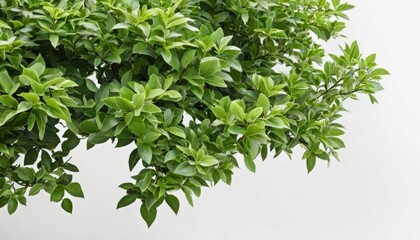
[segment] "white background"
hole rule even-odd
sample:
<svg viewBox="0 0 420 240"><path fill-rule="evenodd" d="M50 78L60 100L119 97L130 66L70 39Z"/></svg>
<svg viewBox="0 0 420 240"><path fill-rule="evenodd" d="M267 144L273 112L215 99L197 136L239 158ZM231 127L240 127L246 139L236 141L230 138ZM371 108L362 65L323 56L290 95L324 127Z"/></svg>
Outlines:
<svg viewBox="0 0 420 240"><path fill-rule="evenodd" d="M372 106L364 96L359 102L351 102L347 106L351 113L345 115L341 122L346 126L347 134L343 137L348 147L340 152L341 163L333 162L329 168L323 163L317 165L313 173L307 176L304 161L300 161L301 151L297 151L292 162L285 156L258 163L257 173L253 174L244 169L236 169L232 187L221 184L203 192L202 197L196 200L194 209L190 207L183 201L179 215L175 216L167 206L159 208L158 218L150 230L140 218L138 207L134 205L116 212L115 206L124 192L116 187L121 183L128 180L130 175L127 165L127 159L130 149L114 149L110 144L99 146L87 152L84 146L79 147L72 156L82 171L75 178L83 184L86 199L74 201L74 214L70 215L62 211L59 205L50 203L46 194L28 199L28 207L20 207L15 215L9 217L4 209L0 211L0 239L70 239L145 239L149 240L158 239L208 240L213 239L234 240L273 239L302 240L392 240L396 239L411 240L420 239L420 160L418 156L420 147L420 102L418 74L420 69L419 26L420 0L350 0L357 7L349 13L351 20L345 33L350 41L357 39L363 53L377 52L379 64L389 70L392 74L382 82L386 90L377 94L379 105Z"/></svg>

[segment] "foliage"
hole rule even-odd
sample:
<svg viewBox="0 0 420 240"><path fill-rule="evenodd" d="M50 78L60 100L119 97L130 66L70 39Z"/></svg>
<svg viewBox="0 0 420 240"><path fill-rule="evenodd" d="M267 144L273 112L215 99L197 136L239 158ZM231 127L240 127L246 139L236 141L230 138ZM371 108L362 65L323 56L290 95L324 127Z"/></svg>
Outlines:
<svg viewBox="0 0 420 240"><path fill-rule="evenodd" d="M79 143L81 139L86 138L88 148L112 140L118 147L129 146L134 148L128 159L129 170L140 164L144 166L132 177L133 181L120 185L127 193L118 203L118 209L136 202L141 202L140 213L150 227L156 217L158 208L164 201L177 213L179 209L179 200L172 192L182 190L191 206L194 196L200 196L201 189L222 181L230 185L234 167L238 166L237 157L242 155L248 170L255 171L255 159L260 155L264 160L272 150L276 157L283 152L290 155L297 144L306 149L303 158L310 173L317 161L329 161L344 144L340 137L344 132L343 126L336 122L344 108L343 102L359 93L368 94L372 102L376 102L373 94L382 88L378 82L388 71L376 67L374 54L364 58L355 42L342 48L342 55L327 55L322 46L323 42L336 37L345 28L345 12L354 6L335 0L174 0L127 1L105 0L48 0L0 0L0 207L7 207L10 214L15 212L19 204L26 205L26 195L35 195L42 191L49 193L52 202L60 202L63 209L71 213L74 207L69 197L85 197L80 184L72 180L72 172L78 172L78 168L69 161L69 154ZM186 127L183 123L185 116L192 119ZM282 72L279 66L288 70Z"/></svg>

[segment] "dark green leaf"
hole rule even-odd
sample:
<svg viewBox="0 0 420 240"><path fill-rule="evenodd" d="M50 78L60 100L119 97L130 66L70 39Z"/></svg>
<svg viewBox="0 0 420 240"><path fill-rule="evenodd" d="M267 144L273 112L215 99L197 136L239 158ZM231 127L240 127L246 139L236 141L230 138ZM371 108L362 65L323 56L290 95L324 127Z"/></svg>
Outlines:
<svg viewBox="0 0 420 240"><path fill-rule="evenodd" d="M50 200L53 202L59 202L63 199L65 192L65 187L62 185L58 185L51 194Z"/></svg>
<svg viewBox="0 0 420 240"><path fill-rule="evenodd" d="M11 216L16 211L18 206L18 202L17 199L16 199L12 197L12 198L9 199L8 204L8 212Z"/></svg>
<svg viewBox="0 0 420 240"><path fill-rule="evenodd" d="M125 207L129 205L130 205L136 201L137 197L134 195L125 195L127 196L122 197L118 203L117 205L117 209Z"/></svg>
<svg viewBox="0 0 420 240"><path fill-rule="evenodd" d="M142 204L140 210L141 215L142 217L145 221L148 227L150 228L151 224L152 225L156 218L157 214L157 209L154 207L153 207L149 209L146 208L145 204Z"/></svg>
<svg viewBox="0 0 420 240"><path fill-rule="evenodd" d="M165 200L167 204L168 204L175 214L177 214L179 210L180 204L178 198L176 196L168 194L167 196L166 194Z"/></svg>
<svg viewBox="0 0 420 240"><path fill-rule="evenodd" d="M73 204L71 200L67 198L63 199L63 200L61 204L62 209L71 214L73 210Z"/></svg>
<svg viewBox="0 0 420 240"><path fill-rule="evenodd" d="M75 197L84 198L84 194L81 187L79 183L77 183L73 182L75 183L71 183L66 187L66 191L71 195Z"/></svg>

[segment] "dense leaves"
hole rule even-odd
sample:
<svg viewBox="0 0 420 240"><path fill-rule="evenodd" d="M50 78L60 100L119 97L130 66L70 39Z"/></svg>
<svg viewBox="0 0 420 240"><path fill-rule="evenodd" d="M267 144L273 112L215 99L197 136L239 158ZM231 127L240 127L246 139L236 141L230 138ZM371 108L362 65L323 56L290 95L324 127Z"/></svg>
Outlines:
<svg viewBox="0 0 420 240"><path fill-rule="evenodd" d="M20 205L26 205L26 195L32 196L42 191L49 193L51 202L61 202L61 207L71 214L74 205L68 197L85 197L81 185L73 181L72 172L79 172L78 168L70 162L69 154L80 142L82 138L86 139L88 148L111 140L118 147L130 146L134 148L127 158L129 171L134 171L133 181L119 186L127 192L117 204L118 209L140 201L140 213L149 227L157 217L157 209L164 201L177 214L180 202L173 192L182 191L189 203L193 206L193 195L200 196L202 188L222 181L230 185L234 167L238 166L237 157L243 159L246 167L252 171L256 170L255 160L260 156L265 159L270 151L277 157L283 152L290 155L297 144L305 149L303 157L310 172L318 162L337 157L337 150L345 146L340 137L344 133L343 126L338 123L345 99L356 99L358 93L367 94L374 104L374 93L382 89L379 80L389 72L376 66L375 55L363 56L356 42L343 46L340 55L326 54L322 43L338 36L345 26L346 11L354 7L339 0L226 0L153 0L147 1L83 0L20 0L0 1L0 207L6 207L11 215Z"/></svg>

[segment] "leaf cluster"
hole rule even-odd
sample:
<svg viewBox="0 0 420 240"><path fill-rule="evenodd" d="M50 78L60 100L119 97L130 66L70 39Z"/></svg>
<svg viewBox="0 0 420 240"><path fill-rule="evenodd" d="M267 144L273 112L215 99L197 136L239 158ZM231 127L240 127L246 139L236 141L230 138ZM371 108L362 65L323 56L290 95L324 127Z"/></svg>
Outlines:
<svg viewBox="0 0 420 240"><path fill-rule="evenodd" d="M345 144L339 137L344 134L343 126L338 123L345 99L357 99L357 94L367 94L374 103L374 93L382 88L378 81L389 72L376 66L375 54L363 57L356 42L343 47L340 55L325 54L322 43L338 36L345 27L346 11L354 7L339 0L150 0L146 1L86 0L0 0L0 207L7 207L10 214L14 213L19 204L26 205L26 195L35 195L42 191L48 193L52 202L60 202L63 209L71 214L73 206L69 196L84 197L80 184L73 181L72 173L80 170L70 162L69 153L85 138L88 149L108 141L116 142L115 147L133 146L127 165L134 175L131 182L120 184L126 193L117 204L118 208L125 207L135 202L141 202L140 214L149 226L155 221L158 207L165 202L177 214L180 202L173 192L182 191L189 203L193 206L193 196L200 196L202 187L214 185L221 181L230 185L234 168L238 166L238 155L242 155L247 169L255 172L255 161L260 155L264 160L271 151L275 158L282 153L290 154L298 144L306 150L303 156L309 173L318 161L330 161ZM187 125L183 123L185 118L192 119ZM58 131L64 127L64 135ZM279 71L279 66L287 71Z"/></svg>

